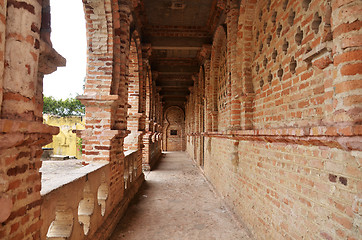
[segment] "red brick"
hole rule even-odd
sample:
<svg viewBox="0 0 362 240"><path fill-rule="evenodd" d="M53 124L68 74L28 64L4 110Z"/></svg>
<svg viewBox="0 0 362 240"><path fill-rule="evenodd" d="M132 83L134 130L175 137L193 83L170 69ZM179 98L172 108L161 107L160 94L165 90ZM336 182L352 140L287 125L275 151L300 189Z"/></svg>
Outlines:
<svg viewBox="0 0 362 240"><path fill-rule="evenodd" d="M357 63L355 64L350 64L346 65L341 68L341 74L344 75L351 75L362 74L362 63Z"/></svg>
<svg viewBox="0 0 362 240"><path fill-rule="evenodd" d="M353 80L355 81L348 81L336 84L335 87L335 93L340 93L347 92L361 88L362 88L362 84L361 81L357 80Z"/></svg>
<svg viewBox="0 0 362 240"><path fill-rule="evenodd" d="M345 62L349 62L353 61L362 60L362 50L354 50L356 51L351 51L345 52L339 55L335 56L334 57L334 65L338 65Z"/></svg>

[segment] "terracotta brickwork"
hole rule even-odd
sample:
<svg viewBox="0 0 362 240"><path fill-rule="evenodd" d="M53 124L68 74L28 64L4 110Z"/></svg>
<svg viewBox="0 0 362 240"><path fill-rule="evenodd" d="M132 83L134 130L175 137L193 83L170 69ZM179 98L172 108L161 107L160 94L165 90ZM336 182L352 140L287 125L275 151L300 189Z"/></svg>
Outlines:
<svg viewBox="0 0 362 240"><path fill-rule="evenodd" d="M156 24L161 20L146 8L150 2L142 0L83 0L87 34L87 71L84 94L78 97L86 107L85 130L76 132L83 140L83 159L78 163L83 166L75 179L59 184L55 189L43 188L40 173L42 149L59 130L43 124L43 76L66 64L66 60L53 49L50 39L51 29L51 8L49 0L0 0L0 239L107 239L144 180L143 170L151 170L163 151L186 151L203 170L207 178L256 239L339 239L358 240L362 234L362 196L361 79L362 69L361 18L362 2L357 0L240 0L202 1L192 9L202 11L194 18L205 18L204 25L182 26L176 13L168 23ZM186 0L172 5L174 13L193 6ZM188 12L184 10L182 24L187 23ZM164 9L156 0L154 5Z"/></svg>
<svg viewBox="0 0 362 240"><path fill-rule="evenodd" d="M42 124L43 93L42 80L44 75L54 72L58 66L64 66L66 61L53 49L50 39L51 27L50 16L51 12L49 0L24 2L12 1L0 1L0 59L2 63L0 69L0 194L0 239L50 239L61 237L72 239L94 239L105 238L111 234L112 230L143 181L142 165L155 162L161 156L162 106L154 84L151 79L145 77L150 75L150 67L147 61L149 55L144 54L138 33L129 29L136 24L132 14L139 3L130 1L97 1L91 0L83 1L87 33L87 72L84 95L79 97L86 107L85 130L76 133L83 138L83 161L88 162L99 162L106 165L102 169L102 177L91 177L100 173L90 173L77 181L70 182L44 196L40 194L41 187L40 158L42 154L42 147L51 142L52 136L58 133L58 128ZM98 203L95 214L82 207L85 201L93 201L96 194ZM135 133L137 135L133 143L126 147L133 151L125 153L124 138ZM72 201L68 201L63 197L72 192L75 196ZM69 224L63 226L62 219L69 219ZM71 225L70 232L58 230L64 228L68 230ZM78 191L79 185L85 191ZM148 139L143 136L146 130ZM151 81L146 87L146 80Z"/></svg>
<svg viewBox="0 0 362 240"><path fill-rule="evenodd" d="M143 74L144 74L142 66L142 51L139 40L136 46L136 41L133 39L131 39L130 54L129 56L130 60L128 88L128 108L127 129L132 132L125 138L125 149L139 149L142 143L143 131L145 126L142 124L145 117L144 113L140 112L142 111L141 101L145 98L141 94L145 93L141 89L144 88Z"/></svg>
<svg viewBox="0 0 362 240"><path fill-rule="evenodd" d="M361 49L361 15L357 14L362 6L360 1L326 1L308 0L302 1L280 0L251 1L243 0L238 7L235 1L227 1L225 23L217 29L214 35L210 61L203 64L204 78L197 78L186 105L187 152L204 170L206 176L257 239L359 239L361 235L361 195L362 173L360 167L362 155L360 124L361 116L361 56L357 54ZM225 76L229 76L226 84L217 85ZM230 108L220 108L220 100ZM226 45L226 62L222 61Z"/></svg>
<svg viewBox="0 0 362 240"><path fill-rule="evenodd" d="M20 2L16 1L0 1L1 20L0 26L1 30L0 53L1 58L0 97L1 110L0 121L0 199L1 218L0 239L39 239L42 222L40 214L40 208L42 201L40 194L41 186L39 169L41 165L40 158L42 151L41 147L51 142L52 136L58 133L58 128L42 125L42 81L43 75L54 71L56 67L65 64L65 60L53 51L45 39L40 37L43 19L41 17L42 7L41 2L37 1ZM48 1L44 1L45 8Z"/></svg>

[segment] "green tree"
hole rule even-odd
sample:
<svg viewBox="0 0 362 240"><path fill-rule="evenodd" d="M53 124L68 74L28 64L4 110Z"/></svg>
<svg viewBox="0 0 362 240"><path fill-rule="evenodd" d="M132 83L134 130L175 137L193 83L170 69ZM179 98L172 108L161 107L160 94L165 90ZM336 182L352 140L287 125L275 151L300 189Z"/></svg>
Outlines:
<svg viewBox="0 0 362 240"><path fill-rule="evenodd" d="M60 116L62 117L67 116L76 116L83 115L85 112L85 108L78 99L72 98L68 98L64 100L60 99L61 100L57 100L52 97L48 97L44 96L43 101L44 99L43 113L46 114L50 114Z"/></svg>

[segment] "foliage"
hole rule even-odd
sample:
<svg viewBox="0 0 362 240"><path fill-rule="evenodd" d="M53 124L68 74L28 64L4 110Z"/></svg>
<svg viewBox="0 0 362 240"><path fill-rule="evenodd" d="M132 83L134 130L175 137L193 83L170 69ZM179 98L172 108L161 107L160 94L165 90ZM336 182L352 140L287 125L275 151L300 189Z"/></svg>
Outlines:
<svg viewBox="0 0 362 240"><path fill-rule="evenodd" d="M43 113L46 114L50 114L60 116L62 117L67 116L73 116L84 115L85 111L85 108L78 99L72 98L68 98L64 100L60 99L61 100L57 100L52 97L48 97L44 96L43 101L44 99Z"/></svg>
<svg viewBox="0 0 362 240"><path fill-rule="evenodd" d="M82 144L83 139L81 138L77 138L77 151L81 153L79 154L82 154L82 146L83 142Z"/></svg>

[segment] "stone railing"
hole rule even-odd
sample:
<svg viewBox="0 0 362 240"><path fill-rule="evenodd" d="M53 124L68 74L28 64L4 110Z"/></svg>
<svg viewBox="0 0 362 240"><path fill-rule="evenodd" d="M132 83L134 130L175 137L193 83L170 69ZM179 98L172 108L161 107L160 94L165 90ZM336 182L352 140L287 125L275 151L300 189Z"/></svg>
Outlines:
<svg viewBox="0 0 362 240"><path fill-rule="evenodd" d="M110 164L106 161L102 161L85 162L81 160L68 160L64 161L43 161L43 165L41 169L42 175L42 186L41 193L43 202L41 209L41 216L43 223L41 229L41 239L51 239L55 240L64 239L96 239L102 226L107 220L107 216L113 212L123 212L116 209L111 209L109 188ZM124 152L125 157L124 160L124 202L120 204L125 208L132 197L137 191L143 179L141 154L141 150L130 150Z"/></svg>
<svg viewBox="0 0 362 240"><path fill-rule="evenodd" d="M124 188L125 190L130 187L132 183L137 177L137 173L141 166L140 165L140 154L139 150L129 150L124 152L125 156L124 167L125 171L124 172Z"/></svg>
<svg viewBox="0 0 362 240"><path fill-rule="evenodd" d="M110 168L108 162L91 162L87 163L79 160L68 160L66 161L44 161L41 169L42 175L42 188L41 193L43 201L41 209L41 217L43 222L41 230L41 239L83 239L94 234L103 223L106 213L111 212L107 207L107 203L109 190L106 176L109 176Z"/></svg>

